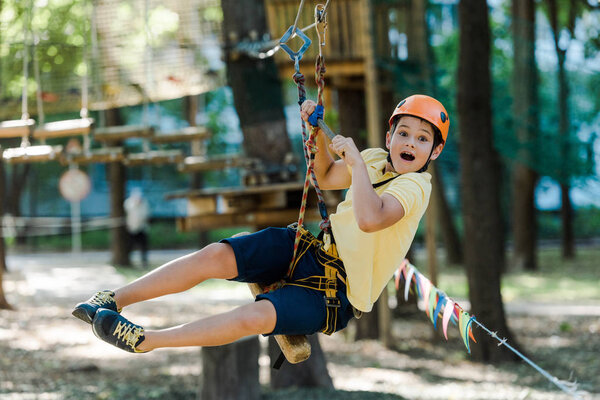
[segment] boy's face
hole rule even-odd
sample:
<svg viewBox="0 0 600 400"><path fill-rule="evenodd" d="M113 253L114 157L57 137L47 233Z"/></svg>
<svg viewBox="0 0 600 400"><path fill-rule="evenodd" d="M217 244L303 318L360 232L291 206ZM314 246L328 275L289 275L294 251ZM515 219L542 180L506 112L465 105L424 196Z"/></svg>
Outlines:
<svg viewBox="0 0 600 400"><path fill-rule="evenodd" d="M434 141L434 132L431 124L419 118L411 116L402 116L399 120L393 133L387 132L386 137L386 147L389 149L393 167L396 172L400 174L419 171L425 164L431 155L431 160L437 159L443 147L439 144L432 154L432 148Z"/></svg>

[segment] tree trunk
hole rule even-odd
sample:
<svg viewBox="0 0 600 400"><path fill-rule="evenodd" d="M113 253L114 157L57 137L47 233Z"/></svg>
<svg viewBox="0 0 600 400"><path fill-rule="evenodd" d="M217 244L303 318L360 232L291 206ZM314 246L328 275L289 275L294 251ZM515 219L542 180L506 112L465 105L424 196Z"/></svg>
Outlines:
<svg viewBox="0 0 600 400"><path fill-rule="evenodd" d="M358 148L363 149L367 147L366 127L365 94L364 89L340 88L338 91L338 106L340 118L339 119L340 131L343 136L353 138Z"/></svg>
<svg viewBox="0 0 600 400"><path fill-rule="evenodd" d="M367 313L363 313L361 318L356 321L356 329L355 340L374 339L379 339L380 334L379 329L379 304L378 306L379 300L373 305L372 311Z"/></svg>
<svg viewBox="0 0 600 400"><path fill-rule="evenodd" d="M535 4L533 0L512 0L514 61L513 82L513 109L514 123L518 148L517 161L513 171L512 193L513 197L512 204L514 255L514 264L518 269L537 270L537 259L535 203L534 192L538 174L531 168L535 163L532 144L536 144L536 136L538 128L537 73L535 58Z"/></svg>
<svg viewBox="0 0 600 400"><path fill-rule="evenodd" d="M438 222L439 222L446 253L446 261L450 264L462 264L463 260L463 256L462 245L459 234L453 219L454 214L450 209L447 198L444 191L445 185L439 168L435 161L430 166L433 170L433 185L436 189L432 194L435 198L437 205Z"/></svg>
<svg viewBox="0 0 600 400"><path fill-rule="evenodd" d="M558 60L558 99L559 133L564 153L571 157L569 134L570 122L570 112L569 101L570 91L565 68L566 54L567 50L562 48L559 44L559 40L560 30L558 22L558 5L556 0L547 0L550 24L552 29L555 48ZM573 225L573 209L569 195L570 189L570 175L568 169L564 168L563 174L560 178L562 206L561 210L562 232L561 237L562 253L563 259L571 259L575 257L575 251ZM575 14L570 9L569 16L570 19L574 19ZM569 21L569 30L574 25L574 21ZM575 6L569 3L570 8Z"/></svg>
<svg viewBox="0 0 600 400"><path fill-rule="evenodd" d="M257 336L252 336L227 345L202 348L202 380L199 399L204 400L260 400L260 391L258 358L260 350L260 344Z"/></svg>
<svg viewBox="0 0 600 400"><path fill-rule="evenodd" d="M427 0L412 0L411 5L411 17L409 23L409 59L418 65L419 75L417 85L413 90L422 93L429 94L435 97L436 87L437 87L434 75L434 62L432 54L426 20ZM448 202L445 194L443 180L434 161L430 167L433 177L433 188L431 202L436 203L436 210L437 214L436 223L441 225L448 261L455 264L462 263L462 253L459 235L452 219L452 214L448 207Z"/></svg>
<svg viewBox="0 0 600 400"><path fill-rule="evenodd" d="M487 2L479 0L461 0L458 7L460 25L457 109L459 116L462 204L465 232L465 261L468 278L471 311L480 322L514 343L506 323L500 288L500 275L505 261L503 229L501 216L499 180L500 165L498 156L494 149L491 114L490 35ZM471 345L473 358L480 361L512 359L511 354L488 335L479 335L477 344Z"/></svg>
<svg viewBox="0 0 600 400"><path fill-rule="evenodd" d="M287 154L291 152L291 143L287 134L281 83L273 58L266 58L262 60L251 58L243 54L232 51L235 44L244 39L260 38L268 32L263 0L249 0L245 1L223 0L221 4L223 12L223 29L225 40L228 84L232 87L235 107L239 117L244 139L244 147L247 156L261 159L268 170L280 168Z"/></svg>
<svg viewBox="0 0 600 400"><path fill-rule="evenodd" d="M4 294L3 283L3 275L6 270L6 253L5 246L4 235L0 228L0 250L0 309L13 309L11 305L7 301ZM5 172L4 163L2 158L4 149L0 148L0 219L4 214L4 205L6 190L5 179Z"/></svg>
<svg viewBox="0 0 600 400"><path fill-rule="evenodd" d="M276 389L291 387L312 387L333 388L333 382L328 372L325 357L318 339L318 334L314 334L307 337L311 346L311 355L309 359L298 364L291 364L285 361L279 370L271 369L271 388ZM281 350L273 337L269 337L269 354L272 365L279 356Z"/></svg>
<svg viewBox="0 0 600 400"><path fill-rule="evenodd" d="M124 206L126 187L126 168L121 162L111 162L106 165L110 189L110 217L124 221L125 215ZM123 224L119 224L111 230L111 263L115 265L126 266L131 266L129 254L129 240L126 228ZM122 124L118 109L110 109L106 111L106 126L116 126ZM114 145L120 146L123 143L118 143Z"/></svg>

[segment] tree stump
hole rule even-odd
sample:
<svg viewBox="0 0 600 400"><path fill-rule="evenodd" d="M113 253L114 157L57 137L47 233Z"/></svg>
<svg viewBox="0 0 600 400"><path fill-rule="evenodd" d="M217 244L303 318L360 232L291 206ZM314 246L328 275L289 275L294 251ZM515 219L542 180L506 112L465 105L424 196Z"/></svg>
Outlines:
<svg viewBox="0 0 600 400"><path fill-rule="evenodd" d="M252 336L227 345L215 347L202 347L202 382L199 395L200 400L260 400L259 370L258 359L260 348L258 336Z"/></svg>
<svg viewBox="0 0 600 400"><path fill-rule="evenodd" d="M271 388L276 389L291 387L310 387L333 388L333 383L328 371L325 356L320 346L318 338L319 334L314 334L307 337L312 349L312 356L307 360L298 364L284 363L279 370L271 369ZM273 337L269 337L269 355L272 361L276 359L280 353L280 349L277 343Z"/></svg>

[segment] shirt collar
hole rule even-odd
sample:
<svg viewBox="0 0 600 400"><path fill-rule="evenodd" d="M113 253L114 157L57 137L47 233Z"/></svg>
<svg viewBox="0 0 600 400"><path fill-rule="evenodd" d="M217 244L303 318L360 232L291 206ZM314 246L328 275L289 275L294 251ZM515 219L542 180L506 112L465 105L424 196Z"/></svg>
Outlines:
<svg viewBox="0 0 600 400"><path fill-rule="evenodd" d="M384 176L388 176L390 177L398 175L396 172L383 172L386 167L387 161L386 157L385 158L381 160L370 164L370 167L376 170L379 176L384 177Z"/></svg>

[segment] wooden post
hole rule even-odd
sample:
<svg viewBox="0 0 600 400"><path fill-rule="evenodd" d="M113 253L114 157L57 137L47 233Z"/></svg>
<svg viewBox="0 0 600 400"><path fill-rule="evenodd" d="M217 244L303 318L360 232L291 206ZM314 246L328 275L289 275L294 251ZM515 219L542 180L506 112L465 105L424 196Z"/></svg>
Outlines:
<svg viewBox="0 0 600 400"><path fill-rule="evenodd" d="M111 218L120 218L124 220L125 215L124 206L126 183L126 169L124 165L120 162L111 162L106 164L107 174L109 178L110 196L110 214ZM127 266L131 265L129 255L129 240L125 226L119 224L115 227L111 229L111 264ZM118 109L110 109L106 111L106 120L107 126L115 126L120 125L120 117ZM121 142L114 145L121 146Z"/></svg>
<svg viewBox="0 0 600 400"><path fill-rule="evenodd" d="M367 116L367 143L369 147L383 147L384 142L380 124L380 110L381 106L380 95L378 85L378 72L376 67L375 38L373 26L373 14L371 0L362 0L362 6L365 17L365 31L363 37L365 41L364 45L365 55L364 61L365 65L365 89Z"/></svg>
<svg viewBox="0 0 600 400"><path fill-rule="evenodd" d="M202 355L202 381L199 396L200 400L259 400L261 396L260 391L258 358L260 349L259 341L257 336L251 336L227 345L212 347L203 347L201 351Z"/></svg>
<svg viewBox="0 0 600 400"><path fill-rule="evenodd" d="M425 237L427 253L427 261L429 278L432 284L437 286L438 282L438 272L436 246L436 232L437 210L436 188L432 188L432 192L430 196L430 201L427 209L425 218L426 226L426 233ZM434 175L434 170L431 169L430 173Z"/></svg>

